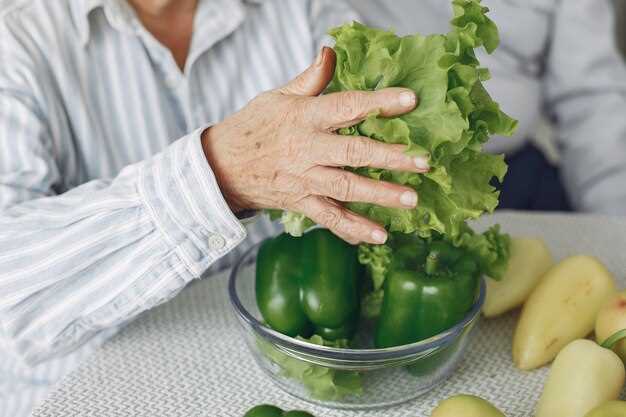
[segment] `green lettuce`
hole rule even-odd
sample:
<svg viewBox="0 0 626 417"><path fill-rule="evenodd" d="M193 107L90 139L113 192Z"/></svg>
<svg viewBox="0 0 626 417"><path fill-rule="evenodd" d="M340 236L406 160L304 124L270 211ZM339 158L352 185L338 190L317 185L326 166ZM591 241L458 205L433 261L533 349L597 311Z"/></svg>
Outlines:
<svg viewBox="0 0 626 417"><path fill-rule="evenodd" d="M363 135L386 143L405 144L409 155L424 155L429 157L431 169L426 175L369 168L353 169L360 175L413 187L418 193L421 202L416 209L396 209L361 203L347 204L350 209L383 225L392 232L415 233L426 238L434 232L456 238L464 232L464 222L494 210L498 203L498 193L491 183L495 177L501 182L507 170L503 156L483 153L481 148L491 135L511 135L518 123L501 111L499 105L490 98L482 83L489 78L489 72L480 66L473 49L483 46L489 54L496 49L499 41L497 26L484 14L489 10L480 4L480 0L453 0L454 16L449 34L424 36L417 34L400 38L391 32L371 28L355 22L330 30L336 41L337 64L334 77L327 90L333 92L352 90L376 90L388 87L403 87L413 89L419 98L419 106L408 114L388 119L374 114L358 125L339 131L345 135ZM313 224L305 216L284 212L281 219L287 232L297 235Z"/></svg>
<svg viewBox="0 0 626 417"><path fill-rule="evenodd" d="M338 370L315 364L293 357L279 350L268 342L262 339L257 339L258 345L262 353L270 360L280 366L281 372L283 376L300 382L313 398L324 401L335 401L350 395L361 395L363 391L362 379L360 372ZM340 348L349 348L349 340L342 339L332 342L324 339L317 334L308 339L298 337L298 339L322 346Z"/></svg>
<svg viewBox="0 0 626 417"><path fill-rule="evenodd" d="M500 225L493 226L481 234L477 234L468 225L463 225L463 231L453 241L454 245L463 249L472 254L479 264L483 275L497 281L501 280L506 271L510 255L511 239L510 235L500 232Z"/></svg>

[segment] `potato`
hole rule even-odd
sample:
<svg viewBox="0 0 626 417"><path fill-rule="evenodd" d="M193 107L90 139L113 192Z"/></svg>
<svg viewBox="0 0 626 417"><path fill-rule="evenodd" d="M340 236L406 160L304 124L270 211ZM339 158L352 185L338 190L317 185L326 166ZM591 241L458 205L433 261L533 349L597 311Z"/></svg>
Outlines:
<svg viewBox="0 0 626 417"><path fill-rule="evenodd" d="M596 408L587 414L585 417L626 417L626 402L620 401L610 401Z"/></svg>
<svg viewBox="0 0 626 417"><path fill-rule="evenodd" d="M479 397L468 395L458 395L449 398L439 403L439 404L432 413L430 417L505 417L505 415L487 401Z"/></svg>
<svg viewBox="0 0 626 417"><path fill-rule="evenodd" d="M553 265L554 261L548 248L542 240L529 238L512 238L511 253L506 273L500 281L490 279L486 280L487 288L486 299L482 310L485 317L493 317L502 314L523 304L544 275Z"/></svg>
<svg viewBox="0 0 626 417"><path fill-rule="evenodd" d="M514 335L512 356L516 366L523 370L530 370L544 365L552 361L563 347L573 340L587 336L593 330L598 312L609 298L615 293L615 281L609 271L595 258L581 255L568 258L559 263L549 270L525 303Z"/></svg>
<svg viewBox="0 0 626 417"><path fill-rule="evenodd" d="M579 339L568 344L557 356L552 366L536 409L535 417L583 417L587 413L605 402L617 399L623 387L626 373L620 358L612 351L601 347L592 341Z"/></svg>
<svg viewBox="0 0 626 417"><path fill-rule="evenodd" d="M602 343L611 336L617 332L626 328L626 289L609 300L600 311L597 317L595 328L596 339L598 343ZM615 345L614 350L623 361L626 362L626 340L622 340Z"/></svg>

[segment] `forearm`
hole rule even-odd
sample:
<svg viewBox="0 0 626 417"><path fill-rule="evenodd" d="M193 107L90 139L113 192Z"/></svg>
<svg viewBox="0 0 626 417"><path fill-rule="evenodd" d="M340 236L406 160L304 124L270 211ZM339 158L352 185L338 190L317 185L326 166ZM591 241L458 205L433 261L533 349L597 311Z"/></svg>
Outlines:
<svg viewBox="0 0 626 417"><path fill-rule="evenodd" d="M175 143L161 154L147 161L127 167L114 181L96 181L86 184L60 196L34 200L13 206L0 213L0 322L14 342L16 350L31 364L74 348L87 339L111 327L124 323L141 312L171 298L191 280L200 276L210 265L232 249L245 238L245 230L226 206L202 151L198 131Z"/></svg>

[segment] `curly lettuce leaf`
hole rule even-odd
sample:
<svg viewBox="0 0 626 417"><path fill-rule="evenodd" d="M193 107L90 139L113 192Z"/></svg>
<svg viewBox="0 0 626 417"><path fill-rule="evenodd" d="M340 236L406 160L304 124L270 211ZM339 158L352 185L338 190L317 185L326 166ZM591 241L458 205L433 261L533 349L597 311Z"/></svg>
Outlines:
<svg viewBox="0 0 626 417"><path fill-rule="evenodd" d="M367 268L371 277L374 291L381 289L384 282L387 271L392 259L392 249L387 245L360 245L358 251L358 261Z"/></svg>
<svg viewBox="0 0 626 417"><path fill-rule="evenodd" d="M355 90L376 90L388 87L403 87L412 89L418 95L420 103L414 111L398 117L386 118L374 114L354 127L340 130L340 134L366 136L382 142L407 145L408 155L428 155L432 169L428 174L403 173L371 168L360 168L352 170L364 176L414 187L421 199L417 209L387 208L365 203L347 204L350 209L383 225L392 232L415 233L427 238L434 232L456 237L462 232L464 222L494 210L498 204L498 193L491 183L494 177L501 182L507 170L503 157L482 152L482 147L491 135L512 135L518 123L501 111L499 106L489 95L482 83L489 78L489 72L480 66L473 49L484 47L488 53L494 52L499 42L497 26L485 15L488 9L480 4L480 0L454 0L450 32L445 35L413 35L399 38L394 33L368 27L355 21L329 31L336 41L337 67L328 92ZM302 216L283 217L286 230L301 231L306 218Z"/></svg>
<svg viewBox="0 0 626 417"><path fill-rule="evenodd" d="M482 273L488 277L495 280L500 280L506 271L510 255L511 237L507 234L500 232L500 225L493 226L481 234L475 233L469 226L465 225L462 233L453 240L455 246L465 249L467 252L472 253L480 266Z"/></svg>
<svg viewBox="0 0 626 417"><path fill-rule="evenodd" d="M341 371L310 363L287 354L277 349L273 345L262 339L257 339L257 343L261 351L273 362L279 365L284 376L301 382L313 398L325 401L335 401L350 395L361 395L363 391L362 381L360 373L353 371ZM324 339L318 335L314 335L309 339L297 338L315 344L329 347L348 348L349 344L347 340L343 339L332 342Z"/></svg>

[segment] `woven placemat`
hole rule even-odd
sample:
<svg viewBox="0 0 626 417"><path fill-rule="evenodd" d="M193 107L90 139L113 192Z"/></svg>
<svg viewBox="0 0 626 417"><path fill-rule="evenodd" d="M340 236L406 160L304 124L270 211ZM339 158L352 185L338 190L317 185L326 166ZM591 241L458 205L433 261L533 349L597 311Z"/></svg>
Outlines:
<svg viewBox="0 0 626 417"><path fill-rule="evenodd" d="M513 368L510 356L512 335L517 315L513 313L494 320L482 320L460 368L451 379L431 392L406 404L383 410L353 412L321 408L289 396L278 388L260 371L247 351L239 332L239 326L231 310L227 293L227 273L222 273L192 285L171 302L143 315L108 342L77 370L64 379L51 395L33 414L37 417L109 416L192 417L198 416L241 417L249 407L262 403L274 403L286 409L306 409L320 417L426 417L440 400L454 394L467 393L479 395L491 401L511 417L530 417L543 385L548 368L526 373ZM514 235L544 237L557 258L582 253L598 256L616 276L622 286L626 286L626 219L614 219L594 216L531 214L504 212L481 220L481 228L496 222L502 224L504 230Z"/></svg>

